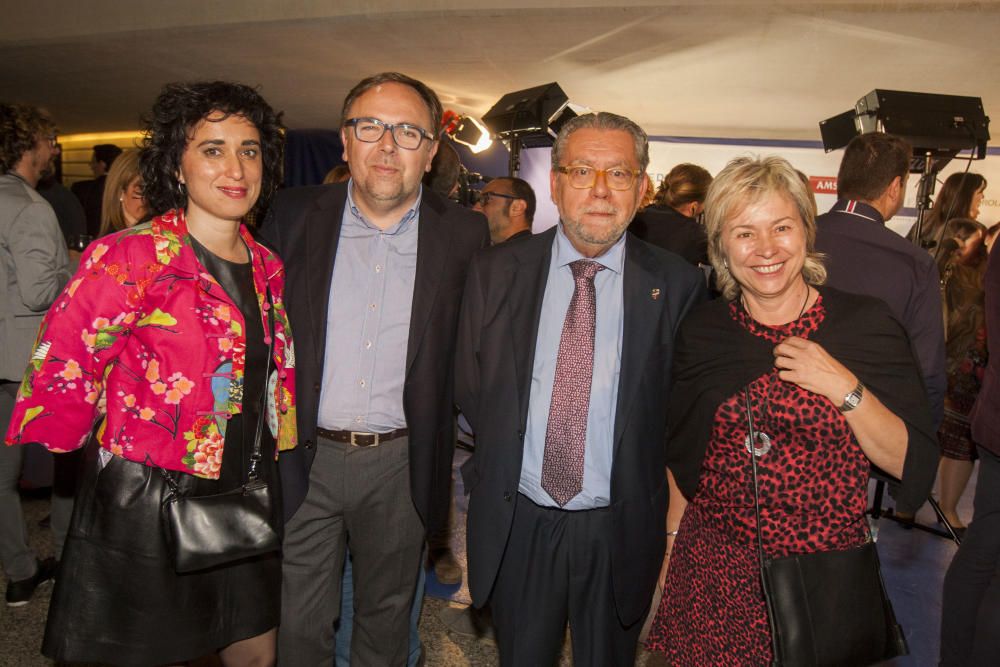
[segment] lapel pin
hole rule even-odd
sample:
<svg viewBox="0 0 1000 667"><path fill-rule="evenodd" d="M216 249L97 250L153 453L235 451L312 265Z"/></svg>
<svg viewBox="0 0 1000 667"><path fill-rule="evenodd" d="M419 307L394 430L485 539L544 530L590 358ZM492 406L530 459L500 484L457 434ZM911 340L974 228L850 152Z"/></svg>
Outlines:
<svg viewBox="0 0 1000 667"><path fill-rule="evenodd" d="M659 298L661 291L659 288L655 288L651 290L651 297L653 300L657 300Z"/></svg>

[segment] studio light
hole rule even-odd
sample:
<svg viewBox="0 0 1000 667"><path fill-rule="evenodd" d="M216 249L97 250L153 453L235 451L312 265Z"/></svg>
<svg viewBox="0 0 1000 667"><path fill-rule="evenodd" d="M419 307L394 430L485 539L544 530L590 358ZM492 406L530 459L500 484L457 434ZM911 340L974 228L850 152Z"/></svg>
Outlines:
<svg viewBox="0 0 1000 667"><path fill-rule="evenodd" d="M468 147L475 155L489 148L492 144L492 139L488 130L481 122L472 116L460 115L453 111L446 110L442 119L443 131L455 141Z"/></svg>

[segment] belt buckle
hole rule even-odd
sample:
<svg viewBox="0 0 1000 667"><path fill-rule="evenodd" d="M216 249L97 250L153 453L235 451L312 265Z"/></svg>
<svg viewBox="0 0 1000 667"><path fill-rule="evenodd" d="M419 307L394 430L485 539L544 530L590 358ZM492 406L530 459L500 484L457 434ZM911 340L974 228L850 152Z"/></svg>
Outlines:
<svg viewBox="0 0 1000 667"><path fill-rule="evenodd" d="M352 431L350 434L350 445L357 447L373 447L379 445L379 434L377 433L356 432ZM359 444L356 439L357 436L374 436L374 441L369 444Z"/></svg>

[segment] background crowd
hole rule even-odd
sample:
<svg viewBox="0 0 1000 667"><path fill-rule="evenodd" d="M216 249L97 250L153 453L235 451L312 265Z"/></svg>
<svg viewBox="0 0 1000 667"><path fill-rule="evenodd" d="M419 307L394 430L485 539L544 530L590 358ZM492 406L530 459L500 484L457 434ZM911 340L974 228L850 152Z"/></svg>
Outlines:
<svg viewBox="0 0 1000 667"><path fill-rule="evenodd" d="M502 664L550 664L559 656L567 623L577 665L633 665L644 621L652 659L675 665L770 664L777 644L760 577L761 559L861 548L873 540L865 514L871 470L892 481L896 518L912 522L937 477L939 508L962 544L945 580L941 665L989 664L1000 651L996 488L1000 488L1000 380L988 350L1000 332L1000 269L989 255L1000 225L978 221L987 181L969 170L948 176L921 225L904 238L884 226L902 208L912 150L903 139L883 134L858 135L844 150L834 208L819 213L807 178L781 157L736 158L714 176L696 164L678 164L656 185L647 177L648 138L633 121L607 112L577 116L563 127L553 147L549 194L512 175L488 180L469 209L455 202L463 166L439 131L442 109L435 92L419 81L390 71L360 81L344 100L339 122L346 161L317 186L282 189L282 117L251 87L226 82L170 84L155 99L140 148L93 147L93 180L75 183L68 201L50 177L59 150L55 122L33 106L0 104L0 315L3 326L0 409L9 447L0 447L0 551L10 607L29 603L39 585L56 580L42 652L58 661L177 664L215 653L224 665L417 665L426 659L417 629L428 561L442 582L464 576L448 546L454 515L452 464L457 418L476 443L462 474L470 499L467 573L475 606L490 608ZM169 494L224 495L259 477L276 499L267 516L283 546L193 572L180 571L159 509ZM29 442L57 453L51 519L56 554L41 560L28 547L17 487ZM561 215L557 227L531 234L538 196L551 196ZM957 505L979 459L974 517L960 517Z"/></svg>

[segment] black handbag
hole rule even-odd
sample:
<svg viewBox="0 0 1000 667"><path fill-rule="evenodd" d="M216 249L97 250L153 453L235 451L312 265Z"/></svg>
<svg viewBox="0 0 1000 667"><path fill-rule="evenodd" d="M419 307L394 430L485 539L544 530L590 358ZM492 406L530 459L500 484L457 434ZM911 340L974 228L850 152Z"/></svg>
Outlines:
<svg viewBox="0 0 1000 667"><path fill-rule="evenodd" d="M909 653L903 631L896 618L882 578L877 550L872 540L859 547L837 551L825 551L774 558L765 557L760 528L760 507L754 446L750 446L758 552L762 584L772 636L773 664L784 667L829 666L854 667L873 664ZM753 422L749 389L744 387L749 443L757 443L757 433Z"/></svg>
<svg viewBox="0 0 1000 667"><path fill-rule="evenodd" d="M268 379L270 375L274 341L273 330L273 307L267 310L272 334L267 356L263 397L246 482L240 487L224 493L198 496L184 496L174 476L160 467L169 489L161 504L162 522L176 572L183 573L206 569L230 562L280 550L280 536L272 521L273 513L271 490L266 481L259 479L257 469L261 456L261 441L267 407Z"/></svg>

